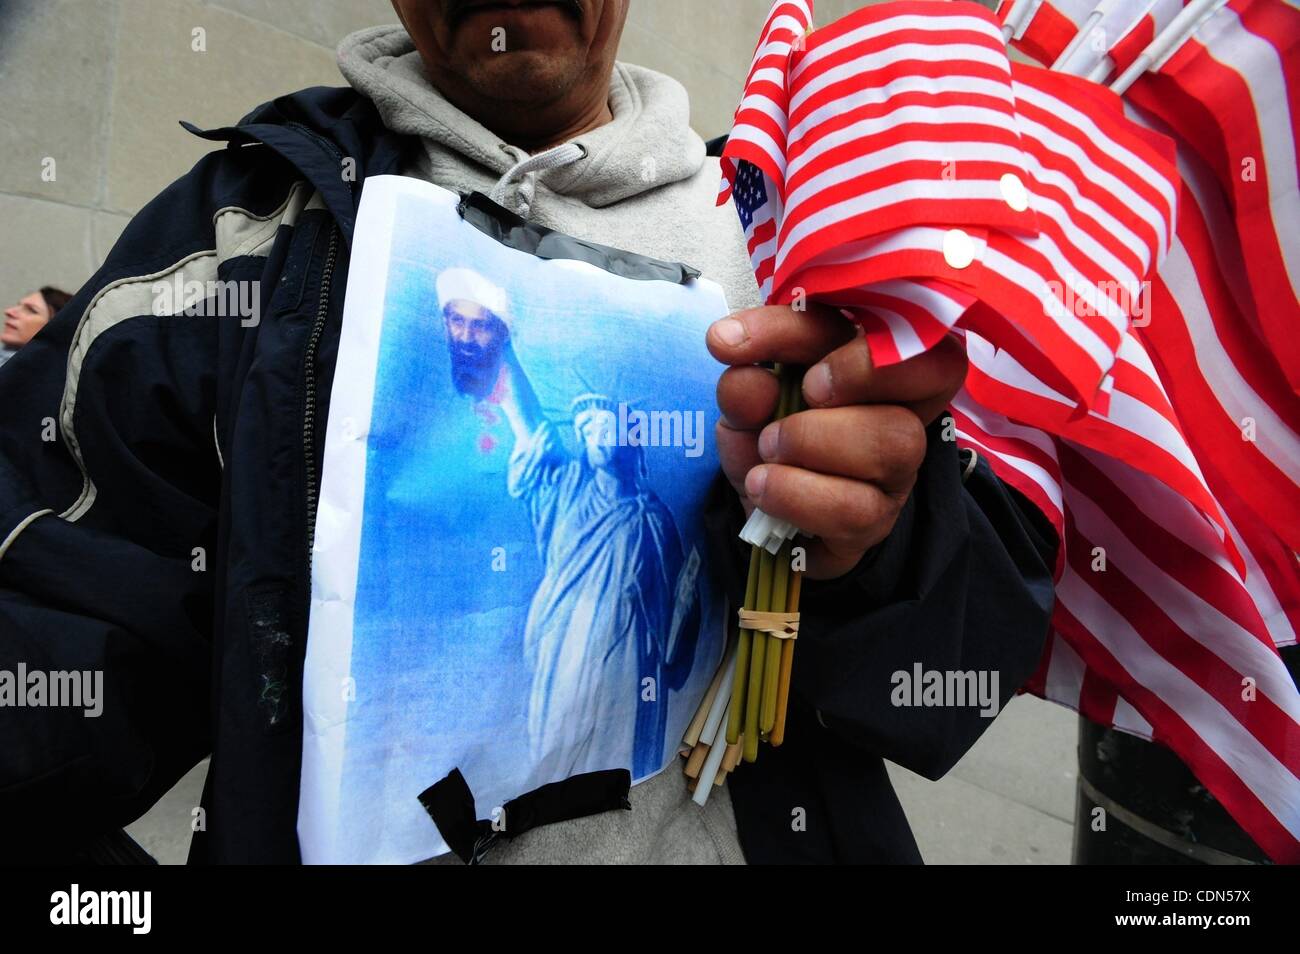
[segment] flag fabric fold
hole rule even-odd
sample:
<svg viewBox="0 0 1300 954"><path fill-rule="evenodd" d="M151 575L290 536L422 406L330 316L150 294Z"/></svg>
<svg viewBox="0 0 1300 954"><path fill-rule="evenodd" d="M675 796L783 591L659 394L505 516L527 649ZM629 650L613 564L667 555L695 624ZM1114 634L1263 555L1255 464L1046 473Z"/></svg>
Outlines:
<svg viewBox="0 0 1300 954"><path fill-rule="evenodd" d="M1156 118L1192 148L1213 173L1233 209L1234 230L1248 247L1244 289L1255 301L1259 332L1295 391L1300 392L1300 246L1300 167L1297 162L1295 117L1300 114L1300 11L1278 0L1228 0L1159 69L1145 74L1127 91L1128 100Z"/></svg>

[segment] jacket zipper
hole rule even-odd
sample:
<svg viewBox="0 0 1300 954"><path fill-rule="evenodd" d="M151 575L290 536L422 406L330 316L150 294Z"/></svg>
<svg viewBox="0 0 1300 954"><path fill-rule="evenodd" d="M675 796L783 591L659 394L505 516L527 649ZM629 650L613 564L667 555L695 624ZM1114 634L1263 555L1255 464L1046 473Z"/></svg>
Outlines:
<svg viewBox="0 0 1300 954"><path fill-rule="evenodd" d="M318 307L306 348L304 370L304 401L303 445L305 465L307 500L307 546L306 555L309 581L314 543L315 522L318 499L318 478L315 461L315 427L317 388L315 362L317 349L328 318L331 282L338 251L339 231L336 223L331 225L329 244L322 275Z"/></svg>
<svg viewBox="0 0 1300 954"><path fill-rule="evenodd" d="M338 252L339 232L337 222L332 222L327 256L322 273L319 303L306 348L304 363L304 401L303 446L306 481L306 558L308 589L310 594L316 514L318 505L319 481L315 463L315 425L317 389L315 362L317 349L327 321L332 277ZM286 125L298 131L336 159L341 165L344 155L334 144L299 122L289 121ZM344 179L350 194L354 191L353 181Z"/></svg>

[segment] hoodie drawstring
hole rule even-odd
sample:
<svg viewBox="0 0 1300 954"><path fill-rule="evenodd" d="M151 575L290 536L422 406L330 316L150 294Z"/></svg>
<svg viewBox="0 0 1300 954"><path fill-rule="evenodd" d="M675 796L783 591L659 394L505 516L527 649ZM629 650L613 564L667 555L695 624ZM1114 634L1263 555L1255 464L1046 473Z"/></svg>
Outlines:
<svg viewBox="0 0 1300 954"><path fill-rule="evenodd" d="M567 165L586 157L588 151L576 142L567 142L534 155L528 156L512 165L498 180L489 193L489 198L502 205L510 185L515 181L527 175Z"/></svg>

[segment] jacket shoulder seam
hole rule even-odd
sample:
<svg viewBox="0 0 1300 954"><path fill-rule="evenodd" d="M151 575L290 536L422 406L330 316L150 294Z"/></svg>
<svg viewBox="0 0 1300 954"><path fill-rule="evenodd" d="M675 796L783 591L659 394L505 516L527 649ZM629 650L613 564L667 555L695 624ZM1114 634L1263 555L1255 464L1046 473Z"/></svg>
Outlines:
<svg viewBox="0 0 1300 954"><path fill-rule="evenodd" d="M267 215L259 215L234 205L223 206L213 214L214 247L192 252L160 270L149 274L124 276L98 290L80 318L69 348L64 387L59 414L60 428L72 456L83 476L83 488L77 499L58 516L74 523L93 506L97 491L87 469L75 431L74 422L81 375L91 348L106 332L132 317L153 314L156 285L175 281L183 287L193 281L206 286L217 279L221 262L240 256L265 254L281 224L292 224L308 203L311 191L304 181L296 180L278 209Z"/></svg>

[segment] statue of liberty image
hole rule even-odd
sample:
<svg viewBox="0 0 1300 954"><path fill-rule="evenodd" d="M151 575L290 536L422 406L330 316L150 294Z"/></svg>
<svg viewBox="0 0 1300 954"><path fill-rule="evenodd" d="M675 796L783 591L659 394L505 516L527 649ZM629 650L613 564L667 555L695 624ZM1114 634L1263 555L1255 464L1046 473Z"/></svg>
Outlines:
<svg viewBox="0 0 1300 954"><path fill-rule="evenodd" d="M557 424L546 417L511 343L509 308L504 292L470 269L449 269L439 277L438 290L453 356L452 376L461 392L479 397L491 392L506 417L513 439L507 474L507 492L527 505L544 573L528 608L523 648L533 674L528 710L529 752L542 771L553 779L627 765L638 780L660 768L663 762L670 690L680 689L691 671L700 616L695 587L700 561L694 550L687 561L672 514L649 486L644 447L616 439L617 404L605 394L581 393L570 405L576 453L566 450Z"/></svg>

